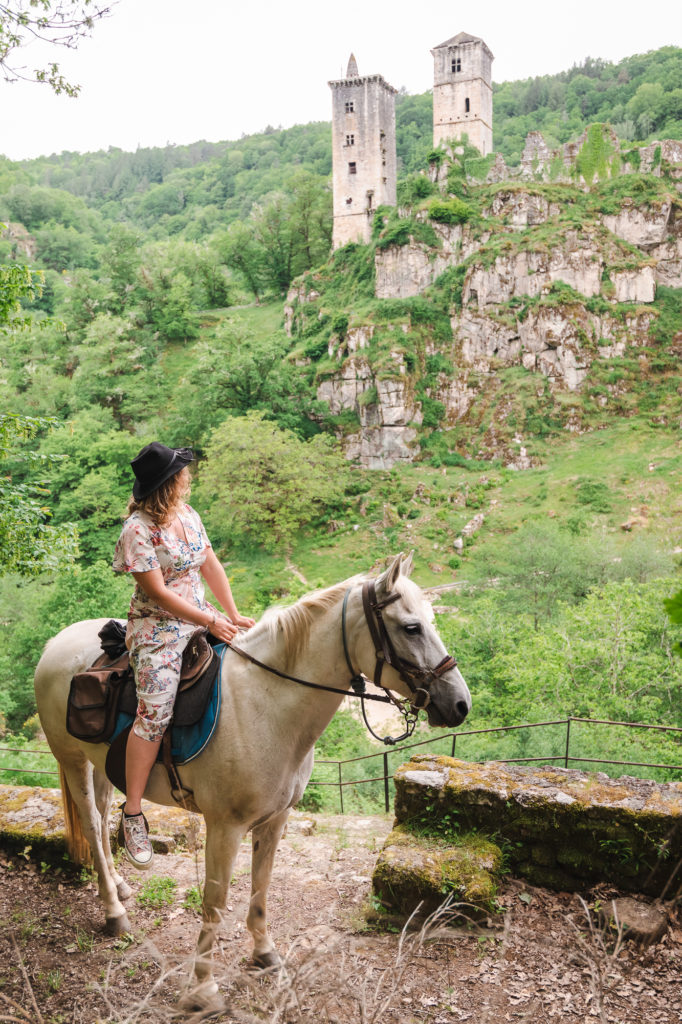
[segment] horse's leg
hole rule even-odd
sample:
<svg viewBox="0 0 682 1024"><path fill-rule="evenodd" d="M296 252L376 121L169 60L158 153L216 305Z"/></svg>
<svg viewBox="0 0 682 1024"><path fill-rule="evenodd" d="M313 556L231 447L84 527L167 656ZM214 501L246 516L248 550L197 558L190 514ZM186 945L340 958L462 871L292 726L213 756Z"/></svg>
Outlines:
<svg viewBox="0 0 682 1024"><path fill-rule="evenodd" d="M275 856L289 813L288 809L252 830L252 892L247 920L247 926L254 940L253 961L256 966L262 968L278 967L280 959L268 932L267 921L267 894L271 878Z"/></svg>
<svg viewBox="0 0 682 1024"><path fill-rule="evenodd" d="M110 837L108 832L110 820L111 807L113 799L113 786L104 774L95 769L93 779L96 805L102 820L102 839L103 851L109 873L116 887L119 900L127 900L132 894L132 889L120 875L116 869L111 849Z"/></svg>
<svg viewBox="0 0 682 1024"><path fill-rule="evenodd" d="M218 987L212 976L211 954L217 933L223 919L233 867L245 829L243 825L212 820L206 820L205 878L202 911L203 925L198 939L194 969L196 984L181 1001L182 1009L220 1009L222 1001L218 994Z"/></svg>
<svg viewBox="0 0 682 1024"><path fill-rule="evenodd" d="M110 874L104 852L102 838L102 819L96 804L93 780L93 768L83 757L80 761L62 765L70 795L77 807L83 831L92 851L95 871L97 872L99 894L105 908L106 930L108 934L118 935L131 929L125 909L119 900L116 886Z"/></svg>

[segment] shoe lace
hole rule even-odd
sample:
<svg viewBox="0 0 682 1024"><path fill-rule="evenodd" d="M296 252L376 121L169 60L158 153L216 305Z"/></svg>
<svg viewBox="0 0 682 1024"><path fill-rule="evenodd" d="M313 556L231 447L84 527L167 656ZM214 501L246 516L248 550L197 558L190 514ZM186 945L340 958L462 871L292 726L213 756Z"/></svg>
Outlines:
<svg viewBox="0 0 682 1024"><path fill-rule="evenodd" d="M144 821L142 814L125 820L125 829L129 842L138 847L142 847L146 848L148 844L148 839L147 830Z"/></svg>

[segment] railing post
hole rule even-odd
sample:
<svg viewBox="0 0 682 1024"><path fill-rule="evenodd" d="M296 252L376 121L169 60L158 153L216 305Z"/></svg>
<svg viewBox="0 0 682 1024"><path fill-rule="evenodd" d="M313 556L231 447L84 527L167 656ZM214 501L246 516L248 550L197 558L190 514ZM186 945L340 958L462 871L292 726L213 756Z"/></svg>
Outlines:
<svg viewBox="0 0 682 1024"><path fill-rule="evenodd" d="M567 720L566 744L565 753L565 767L568 768L569 760L570 734L571 716Z"/></svg>
<svg viewBox="0 0 682 1024"><path fill-rule="evenodd" d="M384 785L385 805L385 809L388 814L390 807L388 766L388 752L383 752L384 774Z"/></svg>
<svg viewBox="0 0 682 1024"><path fill-rule="evenodd" d="M453 733L452 740L452 750L451 755L453 759L455 757L456 745L457 734Z"/></svg>
<svg viewBox="0 0 682 1024"><path fill-rule="evenodd" d="M340 811L343 816L344 813L343 791L342 780L342 764L339 760L338 765L339 786L340 806Z"/></svg>

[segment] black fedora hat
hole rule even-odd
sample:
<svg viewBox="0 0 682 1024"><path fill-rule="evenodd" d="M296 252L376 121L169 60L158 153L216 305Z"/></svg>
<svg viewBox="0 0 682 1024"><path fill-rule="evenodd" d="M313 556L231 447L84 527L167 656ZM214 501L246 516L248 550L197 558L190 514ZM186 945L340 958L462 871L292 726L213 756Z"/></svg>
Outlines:
<svg viewBox="0 0 682 1024"><path fill-rule="evenodd" d="M194 460L194 454L190 448L170 448L158 442L152 442L144 447L132 461L131 466L136 478L133 488L133 497L137 500L147 497L171 477L182 470L188 464Z"/></svg>

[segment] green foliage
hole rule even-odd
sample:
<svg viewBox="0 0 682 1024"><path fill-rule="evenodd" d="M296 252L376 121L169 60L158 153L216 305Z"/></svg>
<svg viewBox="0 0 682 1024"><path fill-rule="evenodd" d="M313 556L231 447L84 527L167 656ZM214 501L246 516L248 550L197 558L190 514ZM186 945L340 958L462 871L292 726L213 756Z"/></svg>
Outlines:
<svg viewBox="0 0 682 1024"><path fill-rule="evenodd" d="M214 431L206 447L206 463L202 468L199 493L201 502L211 502L206 514L211 533L223 544L235 545L241 537L270 548L289 545L298 531L312 516L327 513L343 502L348 469L346 462L328 437L319 434L307 442L265 420L261 413L252 411L245 416L230 418Z"/></svg>
<svg viewBox="0 0 682 1024"><path fill-rule="evenodd" d="M29 452L22 454L19 449L20 442L34 439L40 432L55 426L55 421L51 420L0 414L0 459L3 466L0 477L0 576L11 572L24 576L33 576L45 571L63 568L73 562L77 552L77 541L74 526L66 521L59 526L50 524L51 510L45 502L49 493L44 478L48 460L47 456ZM9 460L19 465L23 462L26 470L24 482L18 482L5 466Z"/></svg>
<svg viewBox="0 0 682 1024"><path fill-rule="evenodd" d="M413 173L405 178L401 179L398 185L397 196L397 202L399 207L412 207L424 199L437 194L438 190L437 186L423 173Z"/></svg>
<svg viewBox="0 0 682 1024"><path fill-rule="evenodd" d="M61 571L49 587L33 585L32 599L27 610L22 612L20 581L10 581L10 587L15 593L12 604L19 610L12 610L0 627L0 710L5 716L11 731L17 731L35 711L33 688L33 674L45 644L49 638L71 623L88 618L112 617L125 618L131 595L130 582L112 574L110 556L106 562L97 562L85 569L76 567Z"/></svg>
<svg viewBox="0 0 682 1024"><path fill-rule="evenodd" d="M81 40L90 35L95 22L110 12L109 8L93 0L33 0L28 5L12 0L0 6L0 71L4 79L11 82L19 78L39 83L47 83L56 94L64 93L72 97L78 94L80 87L71 83L62 75L58 64L52 61L44 68L34 69L30 72L21 64L14 63L22 58L15 52L37 41L52 47L61 46L71 49L76 48Z"/></svg>
<svg viewBox="0 0 682 1024"><path fill-rule="evenodd" d="M472 208L465 202L455 197L448 200L434 200L429 204L428 212L431 219L441 223L450 224L461 224L465 223L471 219L473 212Z"/></svg>
<svg viewBox="0 0 682 1024"><path fill-rule="evenodd" d="M592 511L599 513L606 513L610 512L612 508L610 491L607 485L602 482L587 478L579 480L577 484L576 493L577 500L579 504L590 507Z"/></svg>

